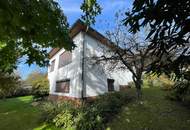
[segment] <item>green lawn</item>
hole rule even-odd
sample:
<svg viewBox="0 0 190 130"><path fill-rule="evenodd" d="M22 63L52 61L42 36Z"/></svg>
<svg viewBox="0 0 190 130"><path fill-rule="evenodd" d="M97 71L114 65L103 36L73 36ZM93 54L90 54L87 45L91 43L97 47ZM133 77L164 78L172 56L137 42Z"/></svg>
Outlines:
<svg viewBox="0 0 190 130"><path fill-rule="evenodd" d="M166 92L161 90L158 88L144 88L143 91L143 98L142 102L133 101L126 106L125 106L121 112L109 125L110 129L113 130L190 130L190 110L187 108L179 104L180 103L170 101L164 98ZM128 94L135 94L135 90L129 90Z"/></svg>
<svg viewBox="0 0 190 130"><path fill-rule="evenodd" d="M167 93L164 91L162 91L158 88L144 88L143 91L143 98L141 103L134 100L127 104L117 116L108 125L111 130L190 130L190 110L176 102L173 102L165 99L164 96ZM40 122L40 112L38 108L31 105L32 101L32 96L27 96L25 97L13 98L5 100L0 100L0 130L60 130ZM130 89L127 93L132 96L136 95L134 89Z"/></svg>
<svg viewBox="0 0 190 130"><path fill-rule="evenodd" d="M0 130L56 130L55 128L48 126L50 125L45 125L44 123L40 122L40 113L39 109L34 107L31 105L32 101L32 96L24 96L26 97L21 97L8 99L4 100L0 100Z"/></svg>

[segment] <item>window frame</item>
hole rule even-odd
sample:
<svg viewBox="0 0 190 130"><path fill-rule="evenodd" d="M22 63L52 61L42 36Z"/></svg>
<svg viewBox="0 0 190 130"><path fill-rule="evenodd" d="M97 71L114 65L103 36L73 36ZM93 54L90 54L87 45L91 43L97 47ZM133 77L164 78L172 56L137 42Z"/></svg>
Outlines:
<svg viewBox="0 0 190 130"><path fill-rule="evenodd" d="M70 93L70 79L66 79L62 80L56 81L55 92L58 93ZM65 83L63 82L68 82L68 91L58 91L57 88L57 84L60 83ZM65 89L65 88L64 87L64 89Z"/></svg>
<svg viewBox="0 0 190 130"><path fill-rule="evenodd" d="M61 68L70 64L71 62L72 64L72 52L66 51L65 51L59 55L59 61L58 68ZM65 53L70 53L71 57L69 62L65 64L64 63L61 63L61 59L62 57L61 56ZM65 60L63 58L63 61L62 62Z"/></svg>
<svg viewBox="0 0 190 130"><path fill-rule="evenodd" d="M53 72L55 68L55 59L51 61L50 66L50 72Z"/></svg>
<svg viewBox="0 0 190 130"><path fill-rule="evenodd" d="M112 92L115 91L115 87L114 84L115 80L113 79L108 78L107 81L108 92ZM113 85L112 83L113 87L112 85L113 88L110 89L109 84L110 86L109 82L110 83L109 81L112 81Z"/></svg>

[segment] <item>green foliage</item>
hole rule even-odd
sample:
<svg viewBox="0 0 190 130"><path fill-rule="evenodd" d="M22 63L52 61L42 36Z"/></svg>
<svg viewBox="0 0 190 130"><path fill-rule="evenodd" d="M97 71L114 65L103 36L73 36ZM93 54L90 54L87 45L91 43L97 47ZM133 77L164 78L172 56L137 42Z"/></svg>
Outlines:
<svg viewBox="0 0 190 130"><path fill-rule="evenodd" d="M47 77L42 78L44 79L40 79L34 82L32 86L33 86L32 89L33 92L32 92L34 96L34 98L41 98L42 96L42 98L48 95L49 95L49 82L47 78Z"/></svg>
<svg viewBox="0 0 190 130"><path fill-rule="evenodd" d="M66 101L62 103L57 103L60 105L56 108L59 110L62 110L54 117L52 122L56 125L55 126L63 128L71 128L74 124L75 120L74 122L74 119L77 113L77 109L75 108L74 104L70 103L72 102Z"/></svg>
<svg viewBox="0 0 190 130"><path fill-rule="evenodd" d="M34 96L34 98L39 99L44 97L48 95L49 95L49 82L47 78L47 74L45 74L38 72L35 72L31 73L28 77L25 82L31 85L32 85L32 93Z"/></svg>
<svg viewBox="0 0 190 130"><path fill-rule="evenodd" d="M168 96L170 99L175 100L181 101L186 104L189 105L190 105L190 82L186 80L182 81L180 81L176 82L174 86L172 91Z"/></svg>
<svg viewBox="0 0 190 130"><path fill-rule="evenodd" d="M63 102L59 102L61 103L57 102L45 102L43 103L41 109L42 107L42 113L41 117L42 115L42 120L43 120L47 122L52 122L55 117L64 110L71 109L73 110L74 107L73 104L69 103L71 102L66 102L67 101Z"/></svg>
<svg viewBox="0 0 190 130"><path fill-rule="evenodd" d="M63 110L62 112L57 115L56 116L53 120L53 123L55 123L55 126L58 127L67 128L71 128L73 126L74 122L73 117L74 119L73 115L70 110L66 109L68 110Z"/></svg>
<svg viewBox="0 0 190 130"><path fill-rule="evenodd" d="M135 88L135 85L133 81L132 81L128 83L128 86L131 88Z"/></svg>
<svg viewBox="0 0 190 130"><path fill-rule="evenodd" d="M19 87L15 89L14 93L10 96L8 97L14 97L25 96L32 95L32 90L29 88L24 88L23 86L19 86Z"/></svg>
<svg viewBox="0 0 190 130"><path fill-rule="evenodd" d="M103 118L105 123L106 122L108 121L116 114L117 114L123 105L130 100L128 96L125 92L116 92L112 93L108 93L99 97L95 102L94 105L97 106L98 110Z"/></svg>
<svg viewBox="0 0 190 130"><path fill-rule="evenodd" d="M76 122L76 129L79 130L77 129L86 130L90 130L94 129L99 130L104 129L103 116L102 118L101 112L96 105L89 105L91 106L86 106L81 108L77 115L75 120Z"/></svg>
<svg viewBox="0 0 190 130"><path fill-rule="evenodd" d="M0 73L0 98L10 97L10 96L14 95L16 89L18 89L20 84L20 77L18 75L5 73L1 72Z"/></svg>
<svg viewBox="0 0 190 130"><path fill-rule="evenodd" d="M81 8L81 9L84 13L84 15L82 15L82 19L84 20L87 25L94 24L95 22L95 17L100 14L102 9L98 3L97 4L97 0L84 0L80 8Z"/></svg>
<svg viewBox="0 0 190 130"><path fill-rule="evenodd" d="M48 65L48 59L47 48L52 47L63 47L68 50L71 50L74 45L69 36L68 25L67 20L60 7L56 1L52 0L28 0L30 1L22 0L17 1L13 0L0 1L0 60L0 70L7 72L12 72L16 67L17 59L24 56L26 57L26 63L30 64L35 63L40 66Z"/></svg>
<svg viewBox="0 0 190 130"><path fill-rule="evenodd" d="M160 75L147 74L149 75L144 75L144 84L151 87L161 87L161 89L166 90L171 90L173 89L174 81L171 80L168 76L163 74L159 76Z"/></svg>
<svg viewBox="0 0 190 130"><path fill-rule="evenodd" d="M65 129L68 128L74 128L78 130L90 130L94 129L99 130L105 129L105 124L113 118L115 114L117 114L121 108L129 99L127 95L123 92L113 92L115 93L111 93L100 96L97 100L89 104L90 103L77 107L73 105L73 104L69 102L55 103L45 103L43 107L44 115L43 113L45 121L47 121L53 123L58 127L61 127Z"/></svg>
<svg viewBox="0 0 190 130"><path fill-rule="evenodd" d="M42 119L47 122L55 124L58 127L65 128L63 129L73 128L85 130L90 130L94 128L97 128L102 127L103 123L102 125L101 118L96 114L99 113L97 108L96 110L95 107L89 106L82 106L78 107L74 106L71 102L63 101L65 102L57 102L59 103L53 102L48 102L43 104L42 107L43 114L42 115Z"/></svg>
<svg viewBox="0 0 190 130"><path fill-rule="evenodd" d="M41 113L42 120L46 121L47 122L51 122L56 115L60 112L61 112L61 110L59 106L58 105L51 102L47 102L43 104L41 108L42 108L42 115Z"/></svg>
<svg viewBox="0 0 190 130"><path fill-rule="evenodd" d="M163 72L167 74L174 73L176 74L177 78L181 78L187 70L184 68L188 68L190 61L190 55L189 38L190 36L189 31L190 19L189 15L190 11L189 5L190 1L188 0L174 0L176 1L170 0L135 0L133 3L133 7L131 11L126 12L126 18L123 23L130 28L129 31L135 33L139 31L143 28L146 27L150 28L148 33L147 38L151 44L149 49L152 50L152 54L156 55L159 59L150 65L149 71L153 71L159 73Z"/></svg>
<svg viewBox="0 0 190 130"><path fill-rule="evenodd" d="M142 87L143 91L143 97L141 101L140 102L135 100L132 101L125 106L123 108L112 121L108 123L108 127L112 130L188 130L190 129L189 114L190 110L179 103L174 103L173 101L167 100L166 100L164 96L168 93L167 91L163 91L158 87ZM135 96L136 94L135 89L130 89L125 93L128 95Z"/></svg>
<svg viewBox="0 0 190 130"><path fill-rule="evenodd" d="M112 119L121 109L124 104L130 100L130 99L126 94L125 92L115 92L113 93L109 93L102 95L95 100L92 104L88 104L82 108L82 112L79 113L79 117L77 119L78 121L76 126L77 129L88 130L95 129L100 130L105 129L106 123L108 123L108 121L112 120Z"/></svg>

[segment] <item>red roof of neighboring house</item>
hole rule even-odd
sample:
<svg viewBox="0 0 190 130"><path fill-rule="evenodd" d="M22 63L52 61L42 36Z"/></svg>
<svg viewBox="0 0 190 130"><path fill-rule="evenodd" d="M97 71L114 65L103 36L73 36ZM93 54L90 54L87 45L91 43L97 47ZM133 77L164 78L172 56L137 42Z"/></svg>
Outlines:
<svg viewBox="0 0 190 130"><path fill-rule="evenodd" d="M99 41L103 44L109 47L113 47L113 44L109 44L112 43L104 36L92 28L90 26L87 31L87 27L84 22L83 23L80 19L76 21L73 25L70 30L70 34L69 34L71 38L72 38L78 34L78 33L82 31L83 32L85 32L92 37ZM53 48L49 53L49 58L51 58L62 48Z"/></svg>

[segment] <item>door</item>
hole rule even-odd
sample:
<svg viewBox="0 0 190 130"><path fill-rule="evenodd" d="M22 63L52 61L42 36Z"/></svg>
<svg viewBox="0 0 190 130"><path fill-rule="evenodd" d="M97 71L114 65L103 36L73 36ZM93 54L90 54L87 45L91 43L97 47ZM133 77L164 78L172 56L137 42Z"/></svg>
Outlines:
<svg viewBox="0 0 190 130"><path fill-rule="evenodd" d="M108 92L114 91L114 79L107 79L108 87Z"/></svg>

